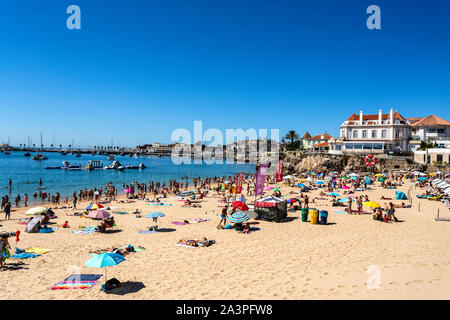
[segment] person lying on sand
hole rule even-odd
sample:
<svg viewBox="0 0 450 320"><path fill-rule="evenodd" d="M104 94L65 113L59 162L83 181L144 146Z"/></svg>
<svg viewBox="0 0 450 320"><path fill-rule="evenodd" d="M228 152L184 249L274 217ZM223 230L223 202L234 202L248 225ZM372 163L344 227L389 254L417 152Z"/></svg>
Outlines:
<svg viewBox="0 0 450 320"><path fill-rule="evenodd" d="M392 198L388 198L388 197L381 196L380 200L394 200Z"/></svg>

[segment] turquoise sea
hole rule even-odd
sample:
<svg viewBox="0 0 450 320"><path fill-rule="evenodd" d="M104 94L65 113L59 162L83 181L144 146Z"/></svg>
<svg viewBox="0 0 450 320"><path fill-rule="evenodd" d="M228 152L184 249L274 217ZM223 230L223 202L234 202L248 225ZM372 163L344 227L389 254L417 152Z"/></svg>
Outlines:
<svg viewBox="0 0 450 320"><path fill-rule="evenodd" d="M41 161L33 160L29 157L25 157L23 152L12 152L8 155L0 152L0 196L9 195L12 203L18 193L22 199L26 192L29 198L29 204L32 204L34 200L32 196L35 191L39 194L39 179L41 178L45 187L44 191L53 195L59 191L63 199L66 195L70 198L73 192L85 188L104 187L108 182L112 182L122 192L122 184L137 182L144 183L151 181L167 182L172 179L180 180L183 176L189 177L189 184L191 177L231 176L238 172L255 173L255 164L191 164L175 165L169 157L141 157L137 158L126 156L115 156L122 165L144 163L147 169L126 169L122 171L97 169L89 171L79 170L44 169L48 166L61 166L64 159L72 165L79 164L83 166L90 160L101 160L105 166L113 162L103 155L82 154L80 158L70 154L64 155L57 153L44 153L49 159ZM12 181L12 190L7 189L10 177Z"/></svg>

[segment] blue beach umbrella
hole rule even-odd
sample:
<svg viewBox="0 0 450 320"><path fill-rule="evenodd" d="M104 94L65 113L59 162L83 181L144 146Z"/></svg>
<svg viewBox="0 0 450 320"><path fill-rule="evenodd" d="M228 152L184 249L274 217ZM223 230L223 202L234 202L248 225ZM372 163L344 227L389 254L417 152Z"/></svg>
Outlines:
<svg viewBox="0 0 450 320"><path fill-rule="evenodd" d="M355 176L351 176L350 180L351 179L352 180L356 180L359 178Z"/></svg>
<svg viewBox="0 0 450 320"><path fill-rule="evenodd" d="M105 253L99 254L85 262L85 265L88 267L105 268L105 283L107 279L107 271L106 267L111 266L117 265L126 260L123 256L115 253L106 252L108 253Z"/></svg>
<svg viewBox="0 0 450 320"><path fill-rule="evenodd" d="M320 184L320 185L324 184L324 182L320 180L315 182L317 183L315 184Z"/></svg>
<svg viewBox="0 0 450 320"><path fill-rule="evenodd" d="M164 213L160 212L152 212L148 214L147 213L146 218L155 218L164 217L165 215Z"/></svg>
<svg viewBox="0 0 450 320"><path fill-rule="evenodd" d="M305 185L301 183L300 183L296 185L297 187L306 188L306 185Z"/></svg>
<svg viewBox="0 0 450 320"><path fill-rule="evenodd" d="M418 178L418 181L423 181L429 179L426 177L422 177Z"/></svg>
<svg viewBox="0 0 450 320"><path fill-rule="evenodd" d="M251 218L249 213L247 212L240 211L234 213L229 216L229 221L235 223L242 223L250 219Z"/></svg>
<svg viewBox="0 0 450 320"><path fill-rule="evenodd" d="M328 193L328 195L335 196L339 196L341 195L335 192L330 192L332 193Z"/></svg>
<svg viewBox="0 0 450 320"><path fill-rule="evenodd" d="M338 202L342 203L346 203L350 201L349 200L353 202L353 200L348 198L341 198L343 199L339 199Z"/></svg>

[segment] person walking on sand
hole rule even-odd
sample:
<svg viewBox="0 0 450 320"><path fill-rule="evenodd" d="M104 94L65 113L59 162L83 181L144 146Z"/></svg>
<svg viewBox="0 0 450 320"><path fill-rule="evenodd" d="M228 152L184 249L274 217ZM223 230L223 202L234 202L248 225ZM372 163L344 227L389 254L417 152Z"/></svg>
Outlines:
<svg viewBox="0 0 450 320"><path fill-rule="evenodd" d="M226 224L227 214L228 207L226 204L225 207L222 209L220 217L221 219L217 227L219 230L221 227L223 222L223 226L227 225Z"/></svg>
<svg viewBox="0 0 450 320"><path fill-rule="evenodd" d="M304 200L304 208L309 208L309 199L307 195L305 195Z"/></svg>
<svg viewBox="0 0 450 320"><path fill-rule="evenodd" d="M76 206L78 197L77 199L76 191L75 193L74 191L72 199L73 203L73 209L77 209Z"/></svg>
<svg viewBox="0 0 450 320"><path fill-rule="evenodd" d="M24 196L24 206L27 207L28 206L27 203L28 199L28 195L26 193Z"/></svg>
<svg viewBox="0 0 450 320"><path fill-rule="evenodd" d="M10 220L10 219L11 203L9 202L5 205L4 209L5 215L5 220Z"/></svg>

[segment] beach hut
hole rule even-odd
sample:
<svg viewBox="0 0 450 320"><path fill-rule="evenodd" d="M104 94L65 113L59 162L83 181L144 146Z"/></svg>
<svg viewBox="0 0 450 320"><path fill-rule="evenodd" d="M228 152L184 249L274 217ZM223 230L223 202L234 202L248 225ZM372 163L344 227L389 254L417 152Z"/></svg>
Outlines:
<svg viewBox="0 0 450 320"><path fill-rule="evenodd" d="M255 218L258 220L273 221L278 222L287 217L287 201L284 199L272 196L269 196L264 198L257 200L254 205L254 211L259 215Z"/></svg>
<svg viewBox="0 0 450 320"><path fill-rule="evenodd" d="M396 200L407 200L407 198L404 192L400 191L396 191Z"/></svg>

